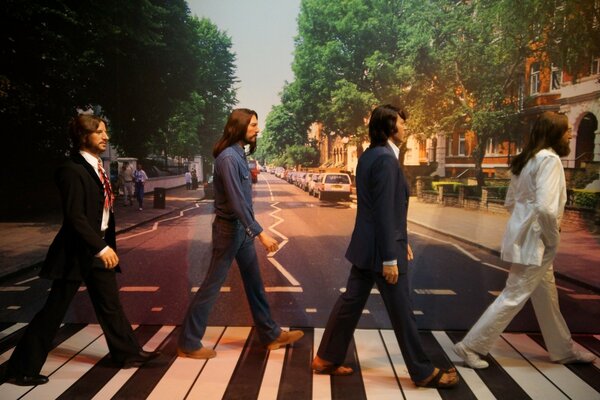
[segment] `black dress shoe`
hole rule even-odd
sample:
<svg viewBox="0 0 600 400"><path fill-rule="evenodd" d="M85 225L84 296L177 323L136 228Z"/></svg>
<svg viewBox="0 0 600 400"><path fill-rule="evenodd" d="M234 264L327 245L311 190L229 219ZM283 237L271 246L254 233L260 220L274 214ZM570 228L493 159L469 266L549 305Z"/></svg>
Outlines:
<svg viewBox="0 0 600 400"><path fill-rule="evenodd" d="M10 376L5 382L13 384L20 386L32 386L45 384L49 381L48 377L43 375L38 374L33 376L20 375Z"/></svg>
<svg viewBox="0 0 600 400"><path fill-rule="evenodd" d="M160 355L159 351L148 352L141 349L137 354L130 355L123 360L122 364L122 368L125 369L139 367L148 362L156 358Z"/></svg>

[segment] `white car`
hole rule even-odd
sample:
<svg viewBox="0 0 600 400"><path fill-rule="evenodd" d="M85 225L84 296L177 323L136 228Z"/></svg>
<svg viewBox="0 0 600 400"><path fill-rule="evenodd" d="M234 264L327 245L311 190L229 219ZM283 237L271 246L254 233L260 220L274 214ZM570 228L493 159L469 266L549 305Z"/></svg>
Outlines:
<svg viewBox="0 0 600 400"><path fill-rule="evenodd" d="M341 200L348 201L350 198L351 188L351 180L349 175L344 173L324 173L319 176L319 180L315 185L315 195L321 200Z"/></svg>

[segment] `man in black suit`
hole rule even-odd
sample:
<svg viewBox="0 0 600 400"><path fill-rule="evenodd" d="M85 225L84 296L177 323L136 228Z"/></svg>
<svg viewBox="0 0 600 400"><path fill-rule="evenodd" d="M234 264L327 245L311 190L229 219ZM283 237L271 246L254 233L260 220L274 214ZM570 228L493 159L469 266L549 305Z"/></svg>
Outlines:
<svg viewBox="0 0 600 400"><path fill-rule="evenodd" d="M9 360L5 378L8 382L24 386L48 383L48 377L39 374L49 352L52 348L52 342L72 300L83 280L86 285L99 322L105 335L112 359L124 368L139 366L156 357L159 353L142 350L124 313L120 302L115 272L120 270L116 247L115 223L112 207L114 198L110 184L99 157L106 149L109 139L104 120L95 115L80 115L70 120L69 131L73 151L68 161L58 169L55 178L62 199L63 223L49 250L40 274L42 278L54 279L47 301L28 326Z"/></svg>
<svg viewBox="0 0 600 400"><path fill-rule="evenodd" d="M354 230L345 257L353 264L345 293L341 294L331 313L320 345L312 366L316 373L336 375L348 375L354 372L351 368L342 364L354 332L373 285L376 283L386 307L411 378L417 386L443 388L458 384L456 369L444 370L433 366L422 348L410 300L407 269L412 253L407 240L407 213L409 194L408 186L398 161L398 146L403 142L405 113L397 107L385 105L376 108L371 115L369 126L370 146L359 159L356 176L357 198L357 212Z"/></svg>

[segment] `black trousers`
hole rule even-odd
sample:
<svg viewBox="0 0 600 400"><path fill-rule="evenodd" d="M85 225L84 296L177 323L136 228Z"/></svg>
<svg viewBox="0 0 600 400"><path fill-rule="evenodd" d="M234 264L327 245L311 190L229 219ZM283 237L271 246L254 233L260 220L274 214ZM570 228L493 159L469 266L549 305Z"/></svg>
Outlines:
<svg viewBox="0 0 600 400"><path fill-rule="evenodd" d="M371 290L376 282L384 302L409 373L413 381L420 381L425 379L433 373L434 368L424 351L421 344L409 294L408 281L408 274L399 274L398 282L394 285L388 284L382 274L358 268L353 265L347 284L346 292L340 295L330 315L317 353L320 358L335 364L342 364L344 360L355 330Z"/></svg>
<svg viewBox="0 0 600 400"><path fill-rule="evenodd" d="M48 354L52 349L53 340L75 295L82 282L59 279L55 279L47 300L43 308L38 312L30 323L16 347L8 363L8 369L13 374L20 374L30 376L39 374ZM125 315L120 302L115 271L94 267L85 281L97 318L106 338L112 359L116 362L123 362L126 357L139 352L141 348Z"/></svg>

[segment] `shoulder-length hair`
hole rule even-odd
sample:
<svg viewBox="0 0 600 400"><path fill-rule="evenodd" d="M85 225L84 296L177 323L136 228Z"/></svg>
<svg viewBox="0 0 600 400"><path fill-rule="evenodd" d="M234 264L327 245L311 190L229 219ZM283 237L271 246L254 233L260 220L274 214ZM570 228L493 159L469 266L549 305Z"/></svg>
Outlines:
<svg viewBox="0 0 600 400"><path fill-rule="evenodd" d="M371 147L382 146L386 144L389 137L396 133L397 129L396 125L398 116L404 120L408 119L405 111L398 107L390 104L386 104L377 107L372 111L369 123L369 131L370 145Z"/></svg>
<svg viewBox="0 0 600 400"><path fill-rule="evenodd" d="M68 128L69 137L71 142L71 152L74 153L78 152L85 143L85 138L90 134L96 132L101 122L103 122L108 125L106 121L99 116L95 115L80 114L69 121Z"/></svg>
<svg viewBox="0 0 600 400"><path fill-rule="evenodd" d="M253 116L258 118L256 111L245 108L240 108L232 111L224 128L223 134L219 140L215 144L213 148L213 155L215 158L225 149L233 144L243 141L247 132L248 127ZM252 143L250 146L250 154L254 153L256 147L256 143Z"/></svg>
<svg viewBox="0 0 600 400"><path fill-rule="evenodd" d="M566 115L548 111L541 114L536 120L530 133L526 144L523 150L511 160L510 165L511 172L515 175L519 175L522 170L529 160L535 156L540 150L551 147L561 156L563 156L560 146L560 142L562 137L568 128L568 119Z"/></svg>

